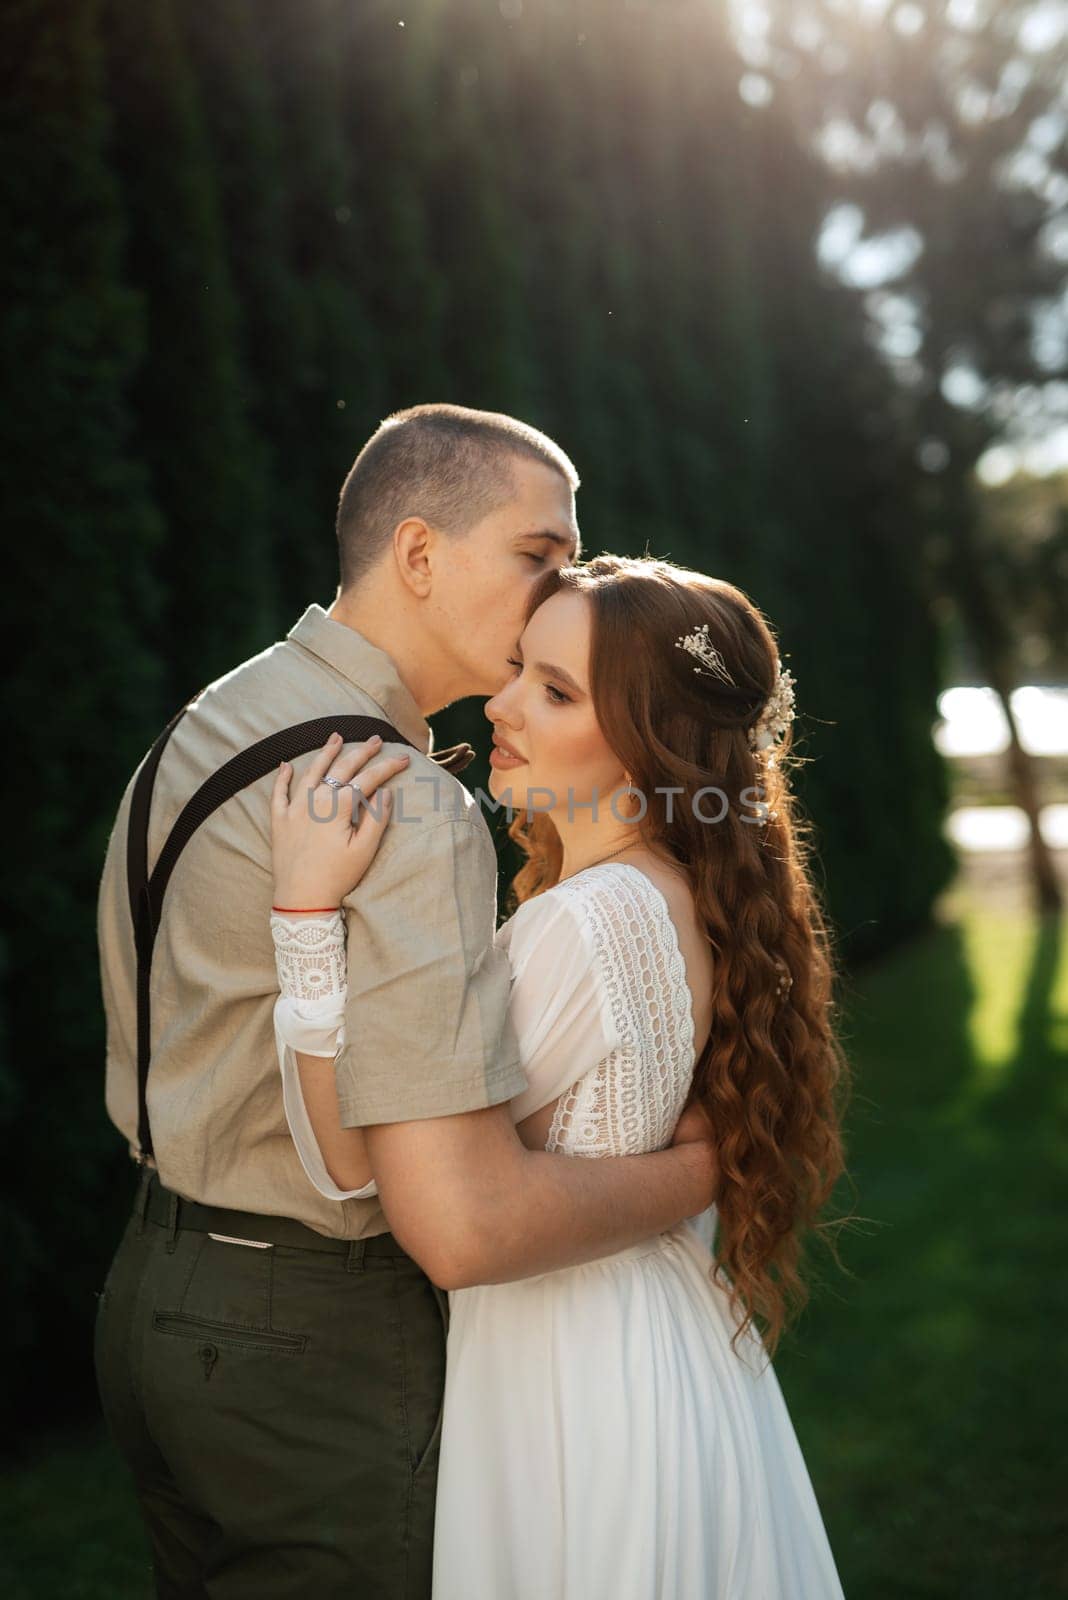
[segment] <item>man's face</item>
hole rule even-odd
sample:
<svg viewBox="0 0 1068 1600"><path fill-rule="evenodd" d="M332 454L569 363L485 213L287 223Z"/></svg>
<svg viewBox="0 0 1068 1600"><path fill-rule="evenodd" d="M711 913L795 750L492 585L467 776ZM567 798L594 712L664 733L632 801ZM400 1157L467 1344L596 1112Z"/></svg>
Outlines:
<svg viewBox="0 0 1068 1600"><path fill-rule="evenodd" d="M526 604L532 587L548 568L572 564L580 551L573 492L561 474L543 463L516 456L510 465L516 497L495 509L461 537L449 540L444 547L446 558L434 576L440 623L446 631L460 686L455 697L496 694L513 674L508 662L524 625Z"/></svg>

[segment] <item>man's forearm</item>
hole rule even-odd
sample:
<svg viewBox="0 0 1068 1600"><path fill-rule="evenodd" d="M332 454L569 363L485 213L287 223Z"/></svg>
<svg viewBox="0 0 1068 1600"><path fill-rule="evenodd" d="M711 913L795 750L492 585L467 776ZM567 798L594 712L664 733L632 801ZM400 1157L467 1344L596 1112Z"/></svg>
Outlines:
<svg viewBox="0 0 1068 1600"><path fill-rule="evenodd" d="M512 1176L489 1181L475 1199L476 1225L468 1232L469 1246L453 1287L509 1281L600 1258L653 1236L706 1209L714 1201L716 1161L710 1144L697 1141L646 1155L589 1159L527 1150Z"/></svg>

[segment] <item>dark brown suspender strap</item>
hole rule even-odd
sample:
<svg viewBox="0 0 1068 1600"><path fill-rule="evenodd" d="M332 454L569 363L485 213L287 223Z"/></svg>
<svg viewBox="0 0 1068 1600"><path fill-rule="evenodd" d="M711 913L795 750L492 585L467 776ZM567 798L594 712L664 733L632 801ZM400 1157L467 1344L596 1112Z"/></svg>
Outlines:
<svg viewBox="0 0 1068 1600"><path fill-rule="evenodd" d="M207 778L183 807L150 873L148 867L148 833L152 794L162 752L178 723L200 694L182 708L161 733L142 764L131 797L127 844L128 892L137 959L137 1026L138 1144L142 1163L153 1151L147 1108L147 1085L151 1054L150 986L152 957L165 891L179 855L195 831L220 805L244 788L276 770L282 759L291 761L323 745L333 730L339 732L346 743L361 742L378 733L385 742L411 744L388 721L363 715L347 714L319 717L276 732L235 755ZM450 773L460 773L475 756L470 744L460 744L434 754L432 759Z"/></svg>

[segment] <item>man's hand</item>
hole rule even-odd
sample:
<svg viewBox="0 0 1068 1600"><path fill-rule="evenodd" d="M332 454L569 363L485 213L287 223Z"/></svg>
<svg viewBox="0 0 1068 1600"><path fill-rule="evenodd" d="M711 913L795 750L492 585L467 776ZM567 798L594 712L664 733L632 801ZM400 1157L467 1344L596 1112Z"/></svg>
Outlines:
<svg viewBox="0 0 1068 1600"><path fill-rule="evenodd" d="M714 1134L713 1125L702 1103L696 1099L684 1109L677 1124L671 1141L672 1145L691 1142L698 1140L712 1141Z"/></svg>
<svg viewBox="0 0 1068 1600"><path fill-rule="evenodd" d="M712 1123L702 1103L695 1099L685 1108L678 1121L671 1141L672 1147L695 1143L704 1145L708 1154L710 1184L708 1205L715 1204L719 1193L719 1167Z"/></svg>

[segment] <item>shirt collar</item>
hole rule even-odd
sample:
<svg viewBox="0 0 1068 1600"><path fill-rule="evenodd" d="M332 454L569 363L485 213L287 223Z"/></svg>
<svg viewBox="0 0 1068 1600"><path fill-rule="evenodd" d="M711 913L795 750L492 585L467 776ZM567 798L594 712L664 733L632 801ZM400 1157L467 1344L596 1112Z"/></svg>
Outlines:
<svg viewBox="0 0 1068 1600"><path fill-rule="evenodd" d="M431 753L433 733L410 692L401 679L392 658L353 628L334 619L318 603L311 603L286 636L318 657L375 702L386 718L411 743L426 754Z"/></svg>

